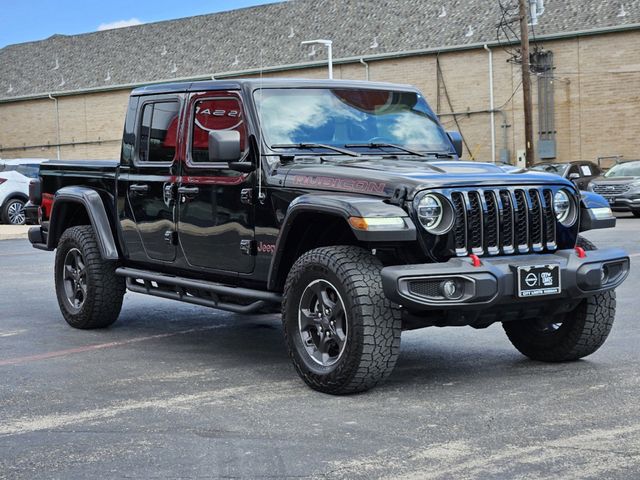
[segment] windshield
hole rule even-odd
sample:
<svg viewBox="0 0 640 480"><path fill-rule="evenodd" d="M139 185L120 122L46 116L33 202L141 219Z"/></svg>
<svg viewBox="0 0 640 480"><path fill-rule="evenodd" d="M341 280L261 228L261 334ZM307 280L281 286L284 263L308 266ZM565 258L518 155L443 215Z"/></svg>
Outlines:
<svg viewBox="0 0 640 480"><path fill-rule="evenodd" d="M640 176L640 162L631 162L629 163L625 163L617 164L604 174L604 176L609 178L616 177L633 176L635 177Z"/></svg>
<svg viewBox="0 0 640 480"><path fill-rule="evenodd" d="M549 173L553 173L559 175L563 175L565 171L569 168L569 164L541 164L537 165L533 165L532 169Z"/></svg>
<svg viewBox="0 0 640 480"><path fill-rule="evenodd" d="M415 92L319 88L315 89L263 89L254 91L254 97L261 120L262 129L267 145L282 145L317 144L350 148L380 148L382 144L394 145L422 152L449 152L453 150L446 134L436 121L433 113L423 98ZM402 154L401 150L393 153Z"/></svg>

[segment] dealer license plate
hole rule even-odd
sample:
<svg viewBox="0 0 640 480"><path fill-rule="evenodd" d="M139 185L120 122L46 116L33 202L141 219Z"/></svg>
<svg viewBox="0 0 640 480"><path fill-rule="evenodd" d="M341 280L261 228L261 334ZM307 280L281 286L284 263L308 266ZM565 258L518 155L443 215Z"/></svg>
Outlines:
<svg viewBox="0 0 640 480"><path fill-rule="evenodd" d="M561 292L560 273L560 266L555 263L550 265L523 266L517 267L518 287L518 298L550 295L558 294Z"/></svg>

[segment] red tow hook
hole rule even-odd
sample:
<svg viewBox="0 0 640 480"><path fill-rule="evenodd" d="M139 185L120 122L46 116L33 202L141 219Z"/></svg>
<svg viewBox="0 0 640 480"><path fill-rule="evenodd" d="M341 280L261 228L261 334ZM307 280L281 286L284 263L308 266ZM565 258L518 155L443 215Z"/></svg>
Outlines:
<svg viewBox="0 0 640 480"><path fill-rule="evenodd" d="M577 253L578 258L586 258L586 252L582 247L577 246L576 248L575 246L576 255Z"/></svg>
<svg viewBox="0 0 640 480"><path fill-rule="evenodd" d="M474 267L479 267L483 264L482 263L480 259L477 255L473 254L470 254L469 257L471 259L473 268Z"/></svg>

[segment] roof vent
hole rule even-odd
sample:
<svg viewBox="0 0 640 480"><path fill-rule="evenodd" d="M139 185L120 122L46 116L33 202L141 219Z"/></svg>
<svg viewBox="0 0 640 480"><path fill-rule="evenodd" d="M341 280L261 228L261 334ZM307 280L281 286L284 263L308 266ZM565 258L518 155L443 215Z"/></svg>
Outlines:
<svg viewBox="0 0 640 480"><path fill-rule="evenodd" d="M239 59L237 55L236 55L232 64L230 65L235 66L239 65Z"/></svg>
<svg viewBox="0 0 640 480"><path fill-rule="evenodd" d="M465 34L465 37L472 37L474 35L474 31L471 25L469 25L467 30Z"/></svg>
<svg viewBox="0 0 640 480"><path fill-rule="evenodd" d="M447 12L445 6L443 6L442 5L440 15L439 13L438 18L443 18L447 16Z"/></svg>
<svg viewBox="0 0 640 480"><path fill-rule="evenodd" d="M295 32L293 28L294 27L291 27L290 32L288 36L288 38L294 38L295 34Z"/></svg>
<svg viewBox="0 0 640 480"><path fill-rule="evenodd" d="M109 71L107 71L107 75L104 79L104 82L110 82L111 80L111 76Z"/></svg>
<svg viewBox="0 0 640 480"><path fill-rule="evenodd" d="M375 36L372 43L369 48L371 49L375 49L379 47L379 45L378 41L377 36Z"/></svg>
<svg viewBox="0 0 640 480"><path fill-rule="evenodd" d="M623 18L627 16L628 14L624 7L624 4L622 4L621 3L619 12L617 15L618 18Z"/></svg>
<svg viewBox="0 0 640 480"><path fill-rule="evenodd" d="M173 68L171 69L171 73L176 73L178 70L177 64L173 63Z"/></svg>
<svg viewBox="0 0 640 480"><path fill-rule="evenodd" d="M6 92L7 94L8 92L8 94L13 92L13 90L14 90L12 85L10 82L9 87Z"/></svg>

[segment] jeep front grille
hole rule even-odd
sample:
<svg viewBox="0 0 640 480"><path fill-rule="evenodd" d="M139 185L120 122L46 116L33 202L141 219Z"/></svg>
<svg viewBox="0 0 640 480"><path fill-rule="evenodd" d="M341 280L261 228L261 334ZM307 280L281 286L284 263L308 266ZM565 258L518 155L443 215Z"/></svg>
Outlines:
<svg viewBox="0 0 640 480"><path fill-rule="evenodd" d="M491 255L552 251L557 250L556 233L556 220L552 205L554 193L551 188L518 187L514 188L500 188L480 190L454 189L441 193L449 198L454 208L454 221L451 233L456 255L461 256L472 254L482 255L486 254Z"/></svg>

